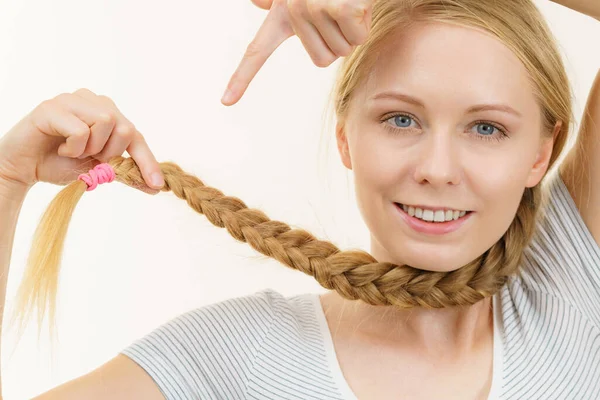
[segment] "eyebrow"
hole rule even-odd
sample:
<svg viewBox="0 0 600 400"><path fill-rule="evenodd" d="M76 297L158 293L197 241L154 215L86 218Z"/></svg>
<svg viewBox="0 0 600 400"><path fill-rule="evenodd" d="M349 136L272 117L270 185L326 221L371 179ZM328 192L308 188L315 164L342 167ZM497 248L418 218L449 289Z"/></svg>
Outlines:
<svg viewBox="0 0 600 400"><path fill-rule="evenodd" d="M371 100L384 99L389 98L393 99L397 99L413 104L422 108L425 108L424 103L420 100L412 96L395 91L387 91L376 94L369 99ZM467 111L467 113L473 113L483 111L491 110L495 110L505 112L516 116L521 118L523 117L521 113L507 105L501 104L478 104L470 107Z"/></svg>

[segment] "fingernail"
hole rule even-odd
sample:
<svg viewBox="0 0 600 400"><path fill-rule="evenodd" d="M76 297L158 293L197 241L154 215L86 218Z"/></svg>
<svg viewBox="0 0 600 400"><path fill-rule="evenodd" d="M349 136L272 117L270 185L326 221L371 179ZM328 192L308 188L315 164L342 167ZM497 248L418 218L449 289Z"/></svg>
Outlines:
<svg viewBox="0 0 600 400"><path fill-rule="evenodd" d="M233 93L228 87L225 92L221 100L222 103L230 103L233 97Z"/></svg>
<svg viewBox="0 0 600 400"><path fill-rule="evenodd" d="M164 180L161 173L157 172L156 172L151 175L151 180L152 184L156 187L163 187L164 185Z"/></svg>

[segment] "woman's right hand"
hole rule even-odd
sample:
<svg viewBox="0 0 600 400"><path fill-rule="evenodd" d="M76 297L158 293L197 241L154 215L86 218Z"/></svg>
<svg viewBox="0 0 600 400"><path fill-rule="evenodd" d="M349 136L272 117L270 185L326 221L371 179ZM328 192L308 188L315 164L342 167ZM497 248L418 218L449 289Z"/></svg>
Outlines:
<svg viewBox="0 0 600 400"><path fill-rule="evenodd" d="M43 102L14 126L10 131L0 138L0 179L30 187L39 181L62 185L75 181L82 170L86 172L102 162L107 162L110 158L122 155L126 150L140 168L147 185L152 189L144 191L154 194L165 184L158 163L142 135L128 119L126 119L110 98L96 94L86 89L80 89L72 93L64 93ZM152 181L155 176L158 180Z"/></svg>
<svg viewBox="0 0 600 400"><path fill-rule="evenodd" d="M286 40L293 35L297 35L310 56L314 64L320 67L327 67L338 58L348 55L352 48L365 42L370 30L373 0L250 0L259 7L270 11L248 48L238 67L231 78L221 102L225 105L233 105L241 98L250 83L272 53Z"/></svg>

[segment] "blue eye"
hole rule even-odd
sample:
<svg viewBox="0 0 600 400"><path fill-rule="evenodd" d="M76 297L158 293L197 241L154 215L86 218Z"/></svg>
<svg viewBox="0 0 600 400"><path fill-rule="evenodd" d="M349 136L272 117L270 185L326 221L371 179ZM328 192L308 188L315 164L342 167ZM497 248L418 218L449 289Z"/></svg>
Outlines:
<svg viewBox="0 0 600 400"><path fill-rule="evenodd" d="M490 133L493 134L494 130L497 129L495 126L485 123L478 123L476 126L482 127L480 126L486 126L488 127L487 131L481 130L478 129L478 133L482 133L483 136L491 136Z"/></svg>
<svg viewBox="0 0 600 400"><path fill-rule="evenodd" d="M410 126L410 122L412 121L412 117L405 115L397 115L390 118L395 124L399 124L397 126L406 128ZM409 124L407 125L403 125L407 123Z"/></svg>
<svg viewBox="0 0 600 400"><path fill-rule="evenodd" d="M487 121L476 121L473 126L483 127L487 127L487 129L477 129L478 134L474 135L478 138L484 140L495 140L499 141L508 137L506 130L495 124Z"/></svg>
<svg viewBox="0 0 600 400"><path fill-rule="evenodd" d="M475 121L472 126L478 126L477 132L474 136L482 140L495 140L499 141L508 137L506 130L493 123L486 121ZM409 128L414 119L411 115L405 114L396 114L384 118L383 121L386 129L390 130L392 133L397 134L404 129ZM482 130L478 127L484 128Z"/></svg>

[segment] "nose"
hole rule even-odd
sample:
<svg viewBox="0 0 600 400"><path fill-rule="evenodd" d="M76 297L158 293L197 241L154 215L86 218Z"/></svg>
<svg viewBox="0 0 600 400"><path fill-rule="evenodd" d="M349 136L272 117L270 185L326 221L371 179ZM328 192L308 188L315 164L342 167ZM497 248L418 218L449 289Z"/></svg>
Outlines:
<svg viewBox="0 0 600 400"><path fill-rule="evenodd" d="M414 174L414 178L417 183L422 183L427 182L433 185L458 184L460 181L461 169L460 171L459 159L452 136L446 132L427 132L416 150L418 153L416 158L417 162Z"/></svg>

